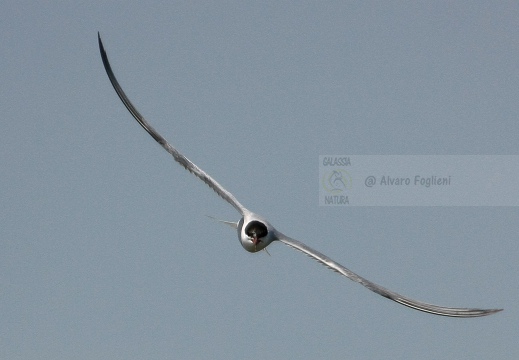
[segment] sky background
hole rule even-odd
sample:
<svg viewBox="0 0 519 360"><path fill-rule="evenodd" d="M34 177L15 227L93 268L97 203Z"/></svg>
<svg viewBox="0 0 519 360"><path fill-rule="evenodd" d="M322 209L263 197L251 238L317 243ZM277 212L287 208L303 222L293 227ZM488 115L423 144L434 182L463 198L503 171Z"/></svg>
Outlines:
<svg viewBox="0 0 519 360"><path fill-rule="evenodd" d="M0 359L388 359L519 359L519 209L515 207L318 207L318 156L327 154L388 155L519 155L519 2L414 2L279 1L146 1L40 2L7 0L0 11L0 123ZM340 276L280 243L271 244L267 253L248 254L239 244L235 231L204 216L237 221L237 212L181 167L133 120L116 95L103 69L96 40L100 30L112 67L126 93L150 123L177 148L231 191L245 206L269 219L279 230L323 252L364 277L410 297L446 306L504 308L500 314L476 319L452 319L425 314L393 303Z"/></svg>

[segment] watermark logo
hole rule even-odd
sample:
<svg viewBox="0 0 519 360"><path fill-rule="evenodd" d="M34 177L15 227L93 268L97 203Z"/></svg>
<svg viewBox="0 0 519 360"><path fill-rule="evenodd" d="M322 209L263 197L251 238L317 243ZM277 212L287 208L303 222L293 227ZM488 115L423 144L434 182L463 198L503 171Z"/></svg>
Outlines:
<svg viewBox="0 0 519 360"><path fill-rule="evenodd" d="M519 155L498 155L492 156L484 155L378 155L324 155L319 157L319 204L325 206L481 206L519 206L519 187L516 180L519 179Z"/></svg>
<svg viewBox="0 0 519 360"><path fill-rule="evenodd" d="M322 177L321 182L323 189L327 192L336 195L345 193L347 189L351 189L352 185L352 179L349 173L343 169L339 168L332 168L327 171L325 171Z"/></svg>
<svg viewBox="0 0 519 360"><path fill-rule="evenodd" d="M349 205L349 199L348 192L353 188L353 181L352 177L347 169L352 166L350 157L346 156L324 156L320 158L320 166L319 170L320 174L320 205L331 205L340 206Z"/></svg>

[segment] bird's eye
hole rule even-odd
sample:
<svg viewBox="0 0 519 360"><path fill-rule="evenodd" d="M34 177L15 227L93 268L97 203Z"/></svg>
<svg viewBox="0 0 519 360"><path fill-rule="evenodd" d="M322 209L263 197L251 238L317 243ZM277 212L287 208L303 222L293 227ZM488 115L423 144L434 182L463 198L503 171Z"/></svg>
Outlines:
<svg viewBox="0 0 519 360"><path fill-rule="evenodd" d="M268 231L266 225L261 222L255 220L248 223L245 229L245 234L250 237L253 237L262 238L268 234Z"/></svg>

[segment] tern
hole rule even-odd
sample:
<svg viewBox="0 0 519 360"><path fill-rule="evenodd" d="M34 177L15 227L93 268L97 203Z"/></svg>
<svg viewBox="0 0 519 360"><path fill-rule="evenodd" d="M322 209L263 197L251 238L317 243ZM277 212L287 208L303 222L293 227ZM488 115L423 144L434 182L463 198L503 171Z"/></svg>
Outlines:
<svg viewBox="0 0 519 360"><path fill-rule="evenodd" d="M227 190L208 174L177 150L148 123L131 102L122 89L113 72L110 64L99 33L98 40L101 57L108 77L115 91L127 109L135 119L168 153L172 155L175 161L206 184L240 213L241 218L238 222L220 221L237 229L238 238L243 248L249 252L253 253L266 249L273 241L279 241L305 254L343 276L364 286L370 290L382 296L405 306L421 311L437 315L462 318L486 316L501 311L501 309L454 308L435 305L408 298L374 283L360 276L323 254L300 242L285 235L272 226L265 218L248 210Z"/></svg>

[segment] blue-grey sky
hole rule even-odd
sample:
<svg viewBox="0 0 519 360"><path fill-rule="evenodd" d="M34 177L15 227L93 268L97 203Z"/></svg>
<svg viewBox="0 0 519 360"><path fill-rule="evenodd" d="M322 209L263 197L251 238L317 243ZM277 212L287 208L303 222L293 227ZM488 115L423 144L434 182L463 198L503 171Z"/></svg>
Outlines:
<svg viewBox="0 0 519 360"><path fill-rule="evenodd" d="M6 1L0 13L0 122L0 359L321 359L518 359L519 209L515 207L318 207L318 158L320 154L493 155L519 154L519 5L516 1L480 2L312 2L175 1L51 2ZM272 244L267 253L249 254L242 249L233 230L204 216L238 221L235 210L178 165L135 122L115 94L104 71L96 44L99 30L118 80L141 112L174 145L227 188L248 208L267 217L279 230L314 247L371 280L413 298L448 306L504 308L503 313L479 319L451 319L418 312L384 299L281 244Z"/></svg>

